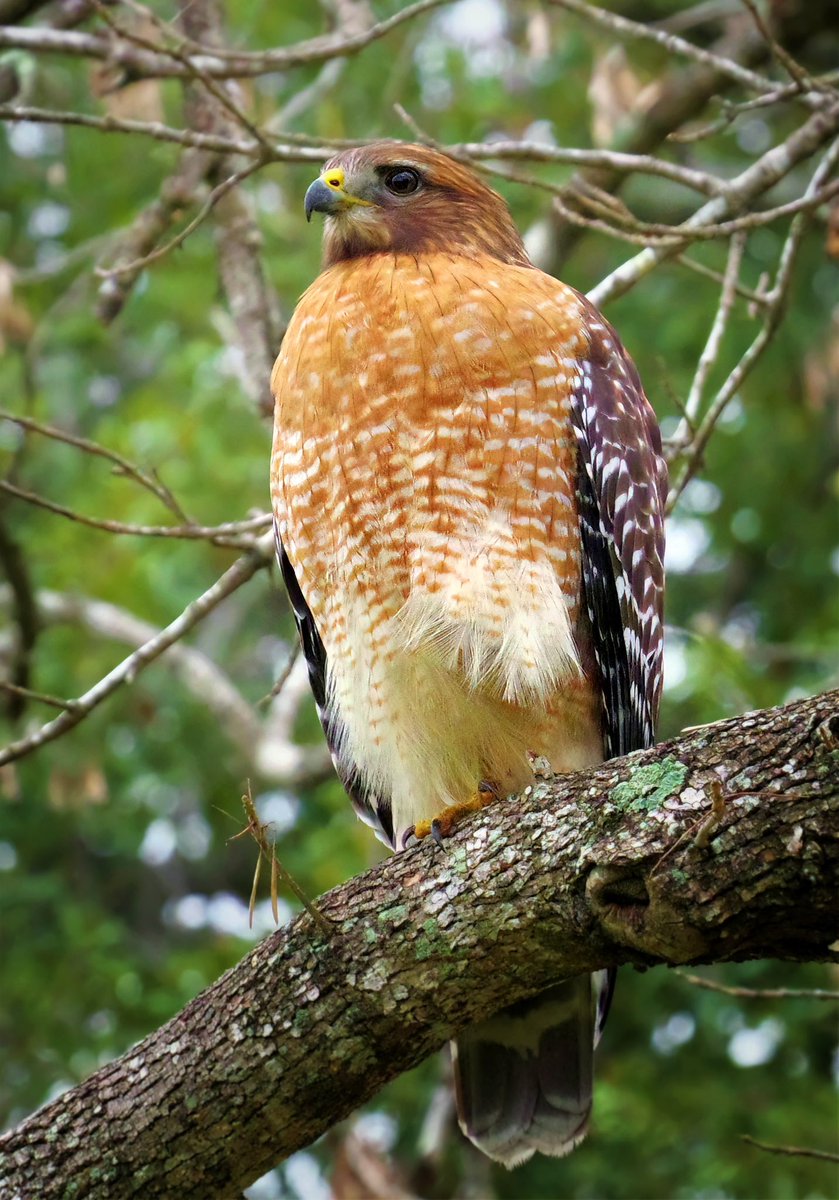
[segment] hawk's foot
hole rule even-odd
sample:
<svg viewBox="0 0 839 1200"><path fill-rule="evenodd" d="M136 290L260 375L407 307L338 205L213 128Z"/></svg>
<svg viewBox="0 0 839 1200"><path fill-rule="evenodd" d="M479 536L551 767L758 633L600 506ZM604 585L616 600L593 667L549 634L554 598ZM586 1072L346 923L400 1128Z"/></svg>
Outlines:
<svg viewBox="0 0 839 1200"><path fill-rule="evenodd" d="M443 849L444 839L449 836L464 819L500 798L501 792L497 785L489 781L482 780L471 798L459 804L446 807L432 819L419 822L404 832L402 839L402 848L431 836L436 845Z"/></svg>

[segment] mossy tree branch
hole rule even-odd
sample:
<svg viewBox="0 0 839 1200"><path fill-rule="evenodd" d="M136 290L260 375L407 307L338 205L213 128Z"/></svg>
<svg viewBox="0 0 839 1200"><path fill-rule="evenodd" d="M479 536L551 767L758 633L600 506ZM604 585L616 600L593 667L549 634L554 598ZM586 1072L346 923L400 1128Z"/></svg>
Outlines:
<svg viewBox="0 0 839 1200"><path fill-rule="evenodd" d="M793 960L835 959L837 846L834 834L839 795L839 693L834 693L701 728L650 751L611 762L597 771L539 782L521 798L486 809L452 838L443 854L428 843L395 857L323 897L318 905L334 930L328 935L306 914L268 938L226 975L135 1048L23 1122L0 1141L0 1193L29 1198L175 1197L199 1200L238 1195L249 1182L365 1102L388 1080L420 1062L464 1026L562 977L614 964L683 964L771 957Z"/></svg>

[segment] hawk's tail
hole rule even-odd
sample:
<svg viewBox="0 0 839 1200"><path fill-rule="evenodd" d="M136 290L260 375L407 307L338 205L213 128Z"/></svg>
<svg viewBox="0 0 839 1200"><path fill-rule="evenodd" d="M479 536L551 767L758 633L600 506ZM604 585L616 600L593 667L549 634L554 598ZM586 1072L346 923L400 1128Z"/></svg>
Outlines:
<svg viewBox="0 0 839 1200"><path fill-rule="evenodd" d="M524 1162L535 1152L561 1157L569 1152L584 1138L592 1105L593 1052L608 1009L615 973L599 972L562 981L537 996L507 1008L488 1021L468 1029L453 1045L458 1114L462 1131L482 1152L511 1168Z"/></svg>

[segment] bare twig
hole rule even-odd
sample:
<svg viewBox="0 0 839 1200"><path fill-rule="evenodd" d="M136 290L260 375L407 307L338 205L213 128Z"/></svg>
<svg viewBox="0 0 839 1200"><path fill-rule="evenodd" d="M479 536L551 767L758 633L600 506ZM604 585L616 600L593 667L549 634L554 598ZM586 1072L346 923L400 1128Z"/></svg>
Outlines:
<svg viewBox="0 0 839 1200"><path fill-rule="evenodd" d="M73 708L31 733L0 750L0 765L17 760L61 736L74 727L120 687L134 680L141 671L200 622L223 601L274 559L274 534L269 534L238 560L208 589L191 603L176 619L128 657L74 702Z"/></svg>
<svg viewBox="0 0 839 1200"><path fill-rule="evenodd" d="M324 63L315 79L308 85L296 91L278 112L266 121L266 131L281 137L285 140L292 140L295 135L287 132L286 127L299 118L307 111L325 98L341 79L347 63L346 59L339 58L329 60ZM303 142L312 141L307 137L300 135Z"/></svg>
<svg viewBox="0 0 839 1200"><path fill-rule="evenodd" d="M667 141L683 144L691 144L707 138L725 130L740 116L746 113L772 106L787 100L801 92L799 86L794 83L777 88L773 91L747 101L734 102L724 97L720 98L722 113L718 118L698 128L690 130L675 130L667 135ZM814 88L825 91L839 80L839 72L830 72L813 79Z"/></svg>
<svg viewBox="0 0 839 1200"><path fill-rule="evenodd" d="M702 117L715 96L738 85L702 62L690 61L687 65L673 59L664 70L657 75L654 96L649 104L629 110L615 133L613 149L650 155L671 137L678 137L685 124ZM734 28L728 25L710 48L716 57L751 67L766 59L768 51L765 41L743 21ZM565 220L553 209L550 215L550 243L545 267L555 274L561 274L564 264L583 228ZM576 173L569 183L573 191L593 182L610 192L620 187L626 177L609 168L586 167ZM818 23L814 17L805 22L795 21L796 36L806 35ZM773 90L774 101L789 97L799 90L793 85ZM769 94L765 93L749 103L763 102ZM791 12L786 21L791 25L794 19ZM723 97L723 106L731 102Z"/></svg>
<svg viewBox="0 0 839 1200"><path fill-rule="evenodd" d="M95 274L104 279L126 275L135 275L147 266L163 258L180 245L198 228L209 215L217 203L230 191L250 176L263 164L259 161L249 163L214 187L196 214L180 232L163 245L130 262L116 264L111 267L96 267Z"/></svg>
<svg viewBox="0 0 839 1200"><path fill-rule="evenodd" d="M235 101L228 90L205 72L202 67L180 49L185 40L174 28L162 21L152 10L140 5L131 6L166 36L174 38L177 44L173 47L156 43L132 30L126 29L118 23L100 0L91 0L98 14L115 34L144 49L169 55L173 60L183 65L188 76L201 84L233 117L236 123L242 126L265 151L270 151L270 142Z"/></svg>
<svg viewBox="0 0 839 1200"><path fill-rule="evenodd" d="M703 263L699 262L685 254L680 254L674 261L694 272L720 285L724 284L724 274L717 271ZM767 304L766 294L744 286L739 280L734 289L737 295L746 300L759 309Z"/></svg>
<svg viewBox="0 0 839 1200"><path fill-rule="evenodd" d="M302 655L297 654L286 677L282 688L272 701L264 725L263 734L255 755L257 767L267 777L286 780L289 786L300 786L304 781L308 784L334 776L334 769L329 751L323 739L314 744L299 744L294 735L301 709L313 702L306 661Z"/></svg>
<svg viewBox="0 0 839 1200"><path fill-rule="evenodd" d="M201 54L191 55L189 68L169 53L151 51L111 36L29 27L0 27L0 49L22 49L35 54L42 53L102 60L130 71L132 77L191 78L196 70L209 77L220 79L251 77L354 54L390 33L393 29L452 1L448 0L419 0L365 31L347 35L329 35L302 42L294 46L259 52L245 52L214 47Z"/></svg>
<svg viewBox="0 0 839 1200"><path fill-rule="evenodd" d="M557 185L542 179L495 166L478 167L487 173L552 193L555 208L568 222L585 229L599 232L627 243L660 250L664 252L678 250L695 241L708 241L770 224L783 217L819 207L839 193L839 180L828 183L816 194L800 198L764 211L754 211L729 221L693 224L689 221L675 226L640 221L613 196L590 189L586 192L582 183L574 185ZM567 203L566 198L606 215L607 219L592 217L576 210Z"/></svg>
<svg viewBox="0 0 839 1200"><path fill-rule="evenodd" d="M839 992L821 989L791 989L785 988L763 989L755 989L722 984L704 977L676 970L677 975L693 986L738 998L769 1000L773 1001L795 999L802 999L839 1002Z"/></svg>
<svg viewBox="0 0 839 1200"><path fill-rule="evenodd" d="M148 136L152 139L214 152L240 154L256 158L263 153L262 148L253 139L241 140L234 137L170 127L159 122L152 122L25 106L0 105L0 121L45 123L63 125L75 125L96 130L100 132ZM324 144L307 145L274 143L271 147L270 161L302 161L321 163L324 158Z"/></svg>
<svg viewBox="0 0 839 1200"><path fill-rule="evenodd" d="M817 86L812 78L800 64L778 42L769 28L754 0L741 0L744 6L750 14L758 30L777 61L787 72L793 81L796 90L802 93L812 90L818 90Z"/></svg>
<svg viewBox="0 0 839 1200"><path fill-rule="evenodd" d="M531 143L465 144L444 147L429 137L403 107L397 103L395 110L419 140L465 160L487 173L552 193L558 210L571 222L639 245L678 248L693 240L711 240L768 224L785 216L820 206L839 192L839 182L827 183L821 191L760 212L752 212L725 222L684 223L674 226L640 221L615 197L582 181L569 185L559 185L547 180L480 162L481 158L494 157L574 163L663 176L709 194L725 198L729 185L701 172L689 172L649 156L620 154L616 152L564 150ZM566 197L606 214L610 220L602 221L577 212L565 203Z"/></svg>
<svg viewBox="0 0 839 1200"><path fill-rule="evenodd" d="M839 1153L825 1151L804 1147L778 1145L764 1142L744 1134L739 1137L744 1142L771 1153L794 1157L807 1157L825 1161L839 1163Z"/></svg>
<svg viewBox="0 0 839 1200"><path fill-rule="evenodd" d="M839 104L811 116L783 142L769 150L753 164L728 184L724 193L703 205L681 228L685 235L685 240L669 246L648 248L621 265L588 293L589 299L599 307L624 294L666 259L686 246L693 229L718 223L732 212L746 208L758 197L764 194L797 165L811 156L839 130ZM819 181L819 188L824 182L823 176Z"/></svg>
<svg viewBox="0 0 839 1200"><path fill-rule="evenodd" d="M71 711L75 706L75 701L67 700L4 680L0 680L0 689L12 695L31 700L66 711Z"/></svg>
<svg viewBox="0 0 839 1200"><path fill-rule="evenodd" d="M0 490L16 498L91 528L118 535L123 535L191 540L206 540L220 546L226 546L240 549L253 544L253 538L246 536L264 529L271 523L271 514L263 514L237 522L229 522L214 526L203 526L192 524L177 526L152 526L126 523L107 519L90 517L4 480L0 480Z"/></svg>
<svg viewBox="0 0 839 1200"><path fill-rule="evenodd" d="M300 652L300 640L295 640L291 647L288 657L270 692L260 699L257 706L261 708L271 703L282 691L286 684Z"/></svg>
<svg viewBox="0 0 839 1200"><path fill-rule="evenodd" d="M625 174L631 172L661 177L712 197L726 190L723 181L708 173L648 155L623 153L618 151L556 147L529 141L499 141L486 143L458 143L445 148L454 157L464 157L477 162L490 159L553 163L576 166L603 167ZM404 118L410 117L399 105Z"/></svg>
<svg viewBox="0 0 839 1200"><path fill-rule="evenodd" d="M177 642L170 647L162 660L163 664L198 701L207 707L217 722L218 728L237 748L246 762L250 761L262 735L261 725L254 709L219 665L200 650L184 642ZM99 639L111 640L135 648L142 646L158 635L160 629L124 608L103 600L40 588L36 595L38 617L44 626L71 624ZM11 598L8 589L0 587L0 610L9 608ZM71 708L74 702L64 700L64 704Z"/></svg>
<svg viewBox="0 0 839 1200"><path fill-rule="evenodd" d="M775 91L777 86L774 80L737 63L733 59L715 54L659 27L641 24L600 8L584 0L548 0L552 5L570 11L590 23L621 36L627 36L657 43L670 53L688 58L710 68L717 74L727 78L749 90L764 93ZM795 97L812 109L816 109L823 104L823 96L816 92L795 92Z"/></svg>
<svg viewBox="0 0 839 1200"><path fill-rule="evenodd" d="M104 324L110 324L122 310L149 254L185 208L190 209L206 190L205 181L215 157L193 147L185 147L175 170L161 185L156 199L140 212L127 229L109 242L108 255L112 268L99 289L95 314ZM134 264L135 270L128 270L128 264Z"/></svg>
<svg viewBox="0 0 839 1200"><path fill-rule="evenodd" d="M87 454L105 459L113 464L116 469L115 473L122 475L132 480L152 493L183 522L189 523L189 519L168 488L154 475L147 472L116 452L98 443L24 416L0 408L0 420L7 420L31 432L67 444Z"/></svg>
<svg viewBox="0 0 839 1200"><path fill-rule="evenodd" d="M783 248L773 286L768 296L760 331L725 381L691 439L681 473L671 489L668 499L667 512L672 511L687 483L697 470L711 435L726 408L771 341L781 320L799 247L808 222L808 211L802 211L793 220ZM824 156L810 181L805 195L815 194L833 170L839 158L839 139Z"/></svg>
<svg viewBox="0 0 839 1200"><path fill-rule="evenodd" d="M261 249L262 237L251 200L244 190L228 188L221 197L215 215L215 235L219 276L232 319L233 341L238 351L239 375L244 390L261 415L269 419L273 412L273 399L270 389L270 374L281 336L281 323L277 298L268 278ZM212 0L194 0L179 13L179 21L186 35L213 45L224 45L223 8ZM230 136L235 128L229 113L210 102L205 90L194 83L187 88L185 109L188 125ZM236 155L223 155L217 165L216 172L233 176L250 172L248 160ZM233 85L228 82L224 87L229 90ZM264 161L264 148L259 161Z"/></svg>
<svg viewBox="0 0 839 1200"><path fill-rule="evenodd" d="M734 303L746 242L745 233L735 233L731 240L726 269L717 310L708 339L701 355L688 396L685 402L683 419L673 438L674 445L680 446L689 439L698 415L708 375L718 357L724 335Z"/></svg>
<svg viewBox="0 0 839 1200"><path fill-rule="evenodd" d="M662 177L715 198L681 226L640 225L640 229L665 237L670 248L687 245L691 240L726 236L740 228L757 226L797 211L804 201L796 200L763 213L754 213L725 222L718 220L734 208L750 202L757 177L752 174L760 164L766 173L766 181L754 194L766 192L803 157L807 157L836 127L835 110L828 110L824 133L811 147L808 140L822 128L824 123L808 124L800 131L807 146L801 150L795 135L762 157L753 167L729 184L708 174L647 155L624 154L613 151L547 147L531 142L463 143L443 148L456 157L470 159L479 167L484 159L512 159L607 168L624 174L634 172ZM0 106L0 120L81 125L102 132L142 135L180 145L256 159L258 165L275 161L321 163L330 147L339 145L338 141L309 144L275 143L267 151L255 141L191 130L181 130L155 123L28 107ZM516 174L493 165L483 168L494 174L562 196L569 193L571 185L559 185L538 178ZM776 175L784 148L797 156ZM831 185L819 199L808 198L807 204L823 203L834 192Z"/></svg>
<svg viewBox="0 0 839 1200"><path fill-rule="evenodd" d="M614 237L643 244L665 246L682 243L686 238L690 241L712 240L765 226L785 217L816 208L828 202L839 193L839 181L835 180L826 184L816 192L765 210L757 210L724 222L715 222L689 227L684 223L678 226L640 221L622 205L605 205L597 198L578 191L573 194L576 201L587 206L608 213L608 221L594 220L570 209L558 199L557 203L567 218L589 228L596 228ZM554 186L537 180L526 180L540 186L554 190ZM560 188L556 191L560 197L565 190Z"/></svg>

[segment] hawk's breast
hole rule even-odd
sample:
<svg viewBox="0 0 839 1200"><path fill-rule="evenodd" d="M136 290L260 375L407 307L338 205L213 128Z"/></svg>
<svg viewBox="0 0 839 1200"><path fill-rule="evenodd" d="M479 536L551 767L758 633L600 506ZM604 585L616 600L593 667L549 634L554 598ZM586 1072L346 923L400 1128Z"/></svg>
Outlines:
<svg viewBox="0 0 839 1200"><path fill-rule="evenodd" d="M579 300L571 290L532 269L460 258L377 255L340 264L323 273L302 299L287 332L273 378L277 405L272 485L279 532L326 646L333 698L343 714L356 755L371 757L382 724L391 725L393 705L406 705L405 691L434 693L436 675L451 676L464 694L481 695L505 706L542 710L581 673L574 635L580 613L580 556L575 493L576 444L569 418L572 380L582 352Z"/></svg>

